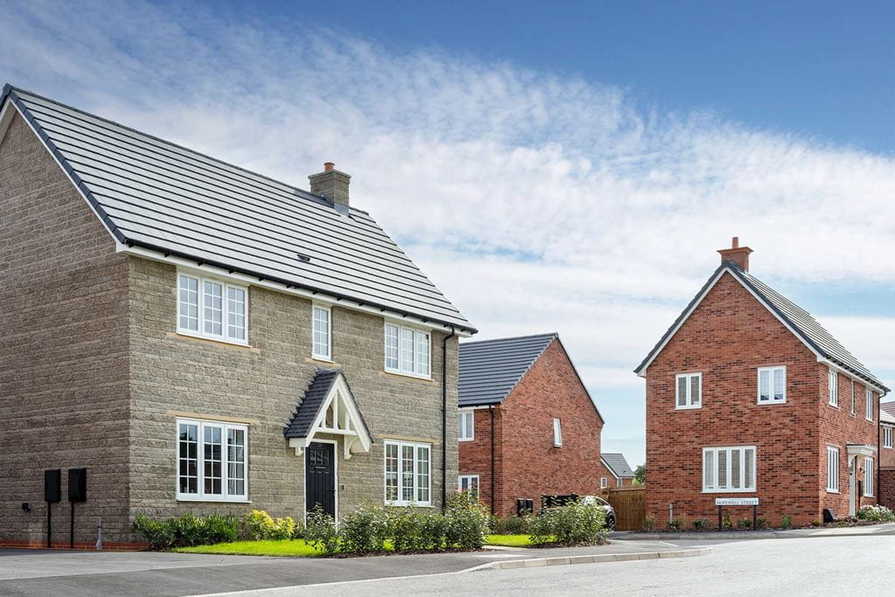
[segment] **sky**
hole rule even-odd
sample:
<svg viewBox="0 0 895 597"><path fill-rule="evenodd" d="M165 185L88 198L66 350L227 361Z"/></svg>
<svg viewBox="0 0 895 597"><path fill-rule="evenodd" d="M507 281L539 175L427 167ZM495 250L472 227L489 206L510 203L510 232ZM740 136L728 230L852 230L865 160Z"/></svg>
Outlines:
<svg viewBox="0 0 895 597"><path fill-rule="evenodd" d="M644 382L631 372L710 275L733 235L753 248L751 271L806 308L886 383L895 388L895 260L890 259L895 225L894 68L891 30L895 9L884 4L776 3L503 2L163 3L7 2L0 26L0 79L302 187L328 159L352 175L352 204L370 212L480 331L478 339L558 331L605 419L602 450L624 452L632 466L644 462Z"/></svg>

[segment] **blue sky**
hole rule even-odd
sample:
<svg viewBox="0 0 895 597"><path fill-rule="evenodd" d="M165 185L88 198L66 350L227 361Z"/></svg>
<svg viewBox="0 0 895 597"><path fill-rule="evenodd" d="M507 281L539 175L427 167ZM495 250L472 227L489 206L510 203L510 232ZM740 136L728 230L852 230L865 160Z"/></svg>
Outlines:
<svg viewBox="0 0 895 597"><path fill-rule="evenodd" d="M35 0L10 4L0 25L0 78L300 186L328 159L352 174L352 203L370 211L479 328L483 338L558 330L606 419L603 450L624 452L633 466L643 461L643 384L631 371L718 264L716 252L735 234L754 249L752 271L811 311L890 386L895 382L894 263L891 259L895 188L892 8L864 3L859 10L834 3L649 3L419 2L250 4L54 3Z"/></svg>

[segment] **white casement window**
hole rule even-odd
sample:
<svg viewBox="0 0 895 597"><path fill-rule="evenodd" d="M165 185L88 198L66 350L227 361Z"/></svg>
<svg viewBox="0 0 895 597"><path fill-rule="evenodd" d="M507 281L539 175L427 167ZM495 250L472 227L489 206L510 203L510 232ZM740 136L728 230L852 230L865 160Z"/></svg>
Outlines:
<svg viewBox="0 0 895 597"><path fill-rule="evenodd" d="M248 443L248 430L246 425L186 419L177 419L177 499L196 501L232 501L243 502L248 500L248 476L247 465Z"/></svg>
<svg viewBox="0 0 895 597"><path fill-rule="evenodd" d="M784 366L758 368L758 404L782 403L786 402L786 367Z"/></svg>
<svg viewBox="0 0 895 597"><path fill-rule="evenodd" d="M553 447L562 447L562 433L561 422L559 418L553 418Z"/></svg>
<svg viewBox="0 0 895 597"><path fill-rule="evenodd" d="M248 333L247 326L247 288L228 284L214 279L208 279L182 273L178 274L177 332L212 339L242 344L247 344Z"/></svg>
<svg viewBox="0 0 895 597"><path fill-rule="evenodd" d="M478 499L480 494L479 491L479 475L460 475L458 478L458 491L463 492L468 491L474 498Z"/></svg>
<svg viewBox="0 0 895 597"><path fill-rule="evenodd" d="M838 388L838 374L832 369L828 369L828 392L829 404L832 406L838 407L839 403Z"/></svg>
<svg viewBox="0 0 895 597"><path fill-rule="evenodd" d="M857 408L857 400L856 385L853 379L851 382L851 395L850 416L856 416Z"/></svg>
<svg viewBox="0 0 895 597"><path fill-rule="evenodd" d="M431 505L431 444L386 440L385 445L385 503L391 505L408 505L427 506Z"/></svg>
<svg viewBox="0 0 895 597"><path fill-rule="evenodd" d="M312 308L312 358L329 361L332 357L331 342L331 309L322 306L314 305Z"/></svg>
<svg viewBox="0 0 895 597"><path fill-rule="evenodd" d="M474 441L474 410L470 409L468 410L460 410L459 415L459 424L458 441Z"/></svg>
<svg viewBox="0 0 895 597"><path fill-rule="evenodd" d="M676 374L676 409L685 409L700 408L701 404L702 386L702 373L689 373L685 374Z"/></svg>
<svg viewBox="0 0 895 597"><path fill-rule="evenodd" d="M839 492L839 447L827 446L827 482L826 491L837 493Z"/></svg>
<svg viewBox="0 0 895 597"><path fill-rule="evenodd" d="M600 480L600 485L601 489L605 489L609 487L609 482L607 477L601 477Z"/></svg>
<svg viewBox="0 0 895 597"><path fill-rule="evenodd" d="M872 390L866 388L865 393L865 416L866 420L870 421L874 421L874 398Z"/></svg>
<svg viewBox="0 0 895 597"><path fill-rule="evenodd" d="M893 428L889 426L882 426L883 446L885 448L893 448Z"/></svg>
<svg viewBox="0 0 895 597"><path fill-rule="evenodd" d="M866 497L874 497L874 480L875 476L874 461L873 457L864 457L864 474L863 495Z"/></svg>
<svg viewBox="0 0 895 597"><path fill-rule="evenodd" d="M721 447L703 448L703 493L754 492L756 487L756 446L736 446L734 447Z"/></svg>
<svg viewBox="0 0 895 597"><path fill-rule="evenodd" d="M392 373L414 376L428 379L430 375L430 336L428 332L412 328L386 323L384 330L385 358L385 370Z"/></svg>
<svg viewBox="0 0 895 597"><path fill-rule="evenodd" d="M623 484L624 480L620 478L618 479L617 480L617 487L623 487Z"/></svg>

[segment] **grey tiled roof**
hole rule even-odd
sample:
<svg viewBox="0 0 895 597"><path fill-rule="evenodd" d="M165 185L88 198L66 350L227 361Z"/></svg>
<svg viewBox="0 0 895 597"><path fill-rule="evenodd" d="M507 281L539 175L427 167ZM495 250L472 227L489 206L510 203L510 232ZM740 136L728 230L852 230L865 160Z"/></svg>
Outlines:
<svg viewBox="0 0 895 597"><path fill-rule="evenodd" d="M881 410L880 421L888 423L895 423L895 400L890 402L880 402L880 412Z"/></svg>
<svg viewBox="0 0 895 597"><path fill-rule="evenodd" d="M322 197L8 85L3 88L0 104L8 98L19 108L119 242L182 257L374 308L475 332L471 325L366 212L353 208L343 215Z"/></svg>
<svg viewBox="0 0 895 597"><path fill-rule="evenodd" d="M600 455L606 465L617 478L633 478L635 475L633 470L631 469L622 453L608 453L604 452Z"/></svg>
<svg viewBox="0 0 895 597"><path fill-rule="evenodd" d="M727 261L721 264L668 330L634 371L640 373L652 361L666 341L676 330L718 275L725 270L738 279L768 305L770 309L788 325L799 338L824 358L888 392L888 388L818 322L806 311L751 274L743 270L733 262Z"/></svg>
<svg viewBox="0 0 895 597"><path fill-rule="evenodd" d="M297 409L290 422L284 430L284 435L287 439L307 437L317 416L333 385L339 377L344 375L340 369L318 369L316 375L309 385ZM361 422L368 435L372 436L361 413ZM348 398L356 402L353 395Z"/></svg>
<svg viewBox="0 0 895 597"><path fill-rule="evenodd" d="M556 332L538 335L461 343L459 350L459 406L470 406L501 403L510 393L524 375L557 336Z"/></svg>

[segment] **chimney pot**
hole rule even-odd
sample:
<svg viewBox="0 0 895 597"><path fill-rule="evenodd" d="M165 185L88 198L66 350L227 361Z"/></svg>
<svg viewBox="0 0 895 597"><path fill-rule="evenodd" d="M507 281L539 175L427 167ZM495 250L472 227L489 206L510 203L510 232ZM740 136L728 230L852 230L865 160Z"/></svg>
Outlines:
<svg viewBox="0 0 895 597"><path fill-rule="evenodd" d="M310 186L311 193L324 197L337 209L344 212L348 211L349 203L349 193L350 175L335 169L333 162L325 162L323 171L309 176Z"/></svg>
<svg viewBox="0 0 895 597"><path fill-rule="evenodd" d="M749 272L749 254L754 251L747 246L739 247L739 238L736 236L732 238L731 248L718 250L721 256L722 263L730 261L737 265L743 270Z"/></svg>

